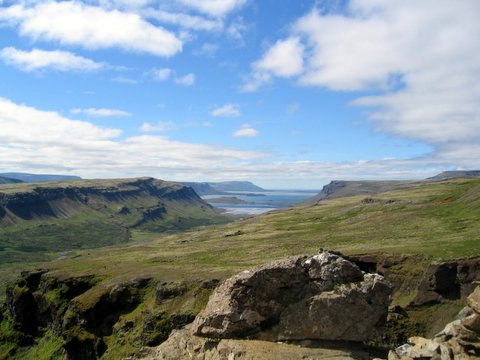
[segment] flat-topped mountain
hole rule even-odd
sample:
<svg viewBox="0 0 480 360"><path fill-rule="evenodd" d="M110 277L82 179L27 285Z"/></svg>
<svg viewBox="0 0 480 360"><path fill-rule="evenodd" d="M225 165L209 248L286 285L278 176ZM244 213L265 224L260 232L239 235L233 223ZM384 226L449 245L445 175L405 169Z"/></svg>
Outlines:
<svg viewBox="0 0 480 360"><path fill-rule="evenodd" d="M62 182L7 184L0 187L0 262L13 261L21 254L33 259L42 258L42 253L108 245L127 242L132 239L132 231L151 231L160 232L182 230L197 226L220 222L225 219L211 206L202 200L191 188L175 183L149 178L114 180L81 180Z"/></svg>
<svg viewBox="0 0 480 360"><path fill-rule="evenodd" d="M256 192L265 191L264 189L248 181L225 181L227 182L210 183L211 186L220 191L245 191Z"/></svg>
<svg viewBox="0 0 480 360"><path fill-rule="evenodd" d="M377 181L370 180L360 181L340 181L336 180L331 182L323 187L322 191L317 195L306 202L314 204L324 200L359 195L363 195L367 196L393 190L404 189L418 185L422 182L420 181L407 180Z"/></svg>
<svg viewBox="0 0 480 360"><path fill-rule="evenodd" d="M36 174L17 172L8 172L6 173L0 173L0 176L18 180L22 182L42 182L57 181L80 180L82 177L66 175L48 174Z"/></svg>
<svg viewBox="0 0 480 360"><path fill-rule="evenodd" d="M459 170L457 171L445 171L433 177L427 178L427 180L442 180L455 178L466 177L475 177L480 176L480 170Z"/></svg>
<svg viewBox="0 0 480 360"><path fill-rule="evenodd" d="M422 180L363 180L351 181L335 180L324 186L320 193L306 202L310 204L315 204L323 200L360 195L365 195L365 196L377 194L387 191L405 189L427 183L437 181L467 177L476 177L480 176L480 170L466 170L464 171L446 171L432 177Z"/></svg>
<svg viewBox="0 0 480 360"><path fill-rule="evenodd" d="M225 195L226 192L261 192L266 190L248 181L226 181L224 182L181 182L183 185L192 187L200 196L209 195Z"/></svg>

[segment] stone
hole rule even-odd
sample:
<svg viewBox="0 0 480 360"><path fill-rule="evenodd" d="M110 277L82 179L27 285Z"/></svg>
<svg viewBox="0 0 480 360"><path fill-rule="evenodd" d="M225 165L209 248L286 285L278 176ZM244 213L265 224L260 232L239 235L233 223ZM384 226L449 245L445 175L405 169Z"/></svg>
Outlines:
<svg viewBox="0 0 480 360"><path fill-rule="evenodd" d="M274 342L257 340L227 339L215 340L199 336L192 335L190 327L187 327L181 330L177 330L172 333L169 339L156 348L151 349L143 354L142 360L197 360L201 359L206 360L276 360L280 359L297 360L303 360L307 359L312 360L366 360L371 358L368 354L360 348L356 349L321 348L312 346L308 347L304 347L293 344L278 343Z"/></svg>
<svg viewBox="0 0 480 360"><path fill-rule="evenodd" d="M386 320L389 295L391 290L380 275L366 274L363 282L341 285L333 291L323 292L310 298L306 301L299 302L291 306L282 314L280 322L271 332L277 340L285 340L318 339L333 341L355 341L362 342L380 335L379 331Z"/></svg>
<svg viewBox="0 0 480 360"><path fill-rule="evenodd" d="M480 315L476 314L474 314L460 320L463 327L478 334L480 334Z"/></svg>
<svg viewBox="0 0 480 360"><path fill-rule="evenodd" d="M480 286L478 286L467 298L467 303L470 308L478 314L480 314Z"/></svg>
<svg viewBox="0 0 480 360"><path fill-rule="evenodd" d="M307 268L310 279L327 282L331 282L335 284L342 284L362 280L363 276L362 272L358 266L338 255L327 252L323 252L320 254L312 257L305 261L305 267Z"/></svg>
<svg viewBox="0 0 480 360"><path fill-rule="evenodd" d="M201 335L221 338L246 337L258 332L269 322L277 322L281 313L288 304L300 301L305 295L309 281L305 270L302 265L305 257L293 257L262 266L250 271L244 271L224 281L212 294L206 307L197 317L194 322L195 333Z"/></svg>
<svg viewBox="0 0 480 360"><path fill-rule="evenodd" d="M409 343L400 347L395 350L395 355L389 355L389 360L425 359L438 360L457 360L480 359L480 315L477 313L480 299L480 287L477 287L473 293L467 299L468 307L462 310L457 319L446 325L445 328L432 339L427 339L419 337L414 337L409 339Z"/></svg>
<svg viewBox="0 0 480 360"><path fill-rule="evenodd" d="M365 274L354 264L337 254L325 251L312 257L299 256L277 261L236 275L223 282L212 294L206 307L197 317L194 322L193 330L196 335L218 338L253 338L274 341L294 340L365 341L373 338L378 335L386 320L391 286L382 276L374 274Z"/></svg>
<svg viewBox="0 0 480 360"><path fill-rule="evenodd" d="M161 304L165 300L174 298L183 295L187 291L187 287L184 283L172 281L171 282L163 281L158 284L155 291L155 299L157 304Z"/></svg>

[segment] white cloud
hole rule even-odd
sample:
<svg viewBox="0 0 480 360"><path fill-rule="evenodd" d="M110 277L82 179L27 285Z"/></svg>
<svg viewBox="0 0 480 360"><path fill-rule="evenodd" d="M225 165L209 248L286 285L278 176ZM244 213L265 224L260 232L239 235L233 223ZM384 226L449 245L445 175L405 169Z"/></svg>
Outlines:
<svg viewBox="0 0 480 360"><path fill-rule="evenodd" d="M88 145L102 146L107 142L121 134L121 131L116 129L105 129L97 127L88 122L70 120L61 116L55 112L39 111L33 108L22 105L18 105L6 99L0 98L0 122L2 125L2 130L0 133L0 142L3 147L27 150L29 146L67 146L71 143L76 147L80 147L88 149ZM4 145L6 144L16 144L14 145Z"/></svg>
<svg viewBox="0 0 480 360"><path fill-rule="evenodd" d="M26 171L30 170L55 171L72 171L86 177L119 177L148 175L166 179L182 178L186 179L197 174L219 171L223 168L239 166L245 162L263 158L268 154L252 151L244 151L221 146L204 145L175 141L159 136L134 136L123 139L119 130L99 127L85 121L75 121L62 116L55 112L38 110L29 106L16 104L8 100L0 98L0 121L2 128L0 135L0 168Z"/></svg>
<svg viewBox="0 0 480 360"><path fill-rule="evenodd" d="M172 70L168 68L163 68L159 69L153 69L152 72L154 79L160 81L164 81L168 80L172 73Z"/></svg>
<svg viewBox="0 0 480 360"><path fill-rule="evenodd" d="M303 61L304 47L301 43L300 38L296 37L292 37L285 40L279 40L270 48L267 51L261 59L253 64L252 65L253 71L244 88L247 91L254 91L262 85L270 81L273 76L282 77L292 77L301 74L303 70Z"/></svg>
<svg viewBox="0 0 480 360"><path fill-rule="evenodd" d="M63 2L47 1L45 2L34 2L32 7L28 7L23 4L15 5L0 9L0 20L10 25L18 24L20 34L36 40L52 41L67 45L76 45L91 49L110 48L114 47L123 49L128 51L148 53L159 56L170 56L174 55L182 50L182 41L174 34L161 27L155 26L144 20L137 14L130 12L122 12L118 10L107 10L101 7L85 5L79 2Z"/></svg>
<svg viewBox="0 0 480 360"><path fill-rule="evenodd" d="M288 104L286 108L286 113L291 116L297 114L300 108L300 104L297 102L292 102Z"/></svg>
<svg viewBox="0 0 480 360"><path fill-rule="evenodd" d="M263 71L270 72L272 75L282 77L291 77L300 74L303 69L303 46L300 42L299 38L295 37L279 41L268 50L261 60L254 64L254 68L258 71Z"/></svg>
<svg viewBox="0 0 480 360"><path fill-rule="evenodd" d="M138 83L138 81L130 78L119 76L118 77L112 78L112 81L119 83L134 85Z"/></svg>
<svg viewBox="0 0 480 360"><path fill-rule="evenodd" d="M128 112L121 110L117 109L95 108L85 108L87 109L74 108L69 111L73 114L85 114L89 116L98 117L127 117L132 116L132 114Z"/></svg>
<svg viewBox="0 0 480 360"><path fill-rule="evenodd" d="M47 51L38 49L34 49L27 51L19 50L13 47L6 47L0 51L0 56L6 64L12 65L20 69L20 70L29 72L32 71L46 69L52 69L60 71L70 71L74 70L83 71L92 71L100 69L105 66L104 65L66 51Z"/></svg>
<svg viewBox="0 0 480 360"><path fill-rule="evenodd" d="M247 27L244 23L242 18L238 18L229 25L226 29L226 34L231 38L237 41L240 45L244 45L243 39L244 37L245 32L247 31Z"/></svg>
<svg viewBox="0 0 480 360"><path fill-rule="evenodd" d="M200 48L193 50L193 54L197 56L202 56L213 57L217 51L218 51L219 47L217 44L209 43L204 43Z"/></svg>
<svg viewBox="0 0 480 360"><path fill-rule="evenodd" d="M453 153L466 155L469 151L480 157L477 144L480 136L480 48L478 44L480 3L475 0L452 2L448 0L402 1L366 0L351 0L343 14L337 11L331 14L314 9L293 24L287 38L278 41L256 62L252 64L252 72L243 89L252 92L276 77L290 77L302 85L323 87L335 91L366 91L375 90L376 95L362 96L351 104L368 108L367 115L376 129L392 133L397 136L420 140L433 146L436 152L430 156L444 160L461 158Z"/></svg>
<svg viewBox="0 0 480 360"><path fill-rule="evenodd" d="M238 104L225 104L224 106L218 107L213 110L212 109L211 115L217 117L236 117L240 116L240 109Z"/></svg>
<svg viewBox="0 0 480 360"><path fill-rule="evenodd" d="M259 134L259 132L248 124L243 124L241 128L233 133L233 136L236 137L249 137L249 138L258 136Z"/></svg>
<svg viewBox="0 0 480 360"><path fill-rule="evenodd" d="M184 76L175 78L175 82L180 85L187 86L191 86L195 84L196 78L195 74L191 73L188 74Z"/></svg>
<svg viewBox="0 0 480 360"><path fill-rule="evenodd" d="M171 140L165 137L148 135L120 138L121 132L116 129L101 128L85 121L74 121L53 112L39 110L25 105L19 105L0 97L0 122L2 126L0 133L0 168L15 171L67 172L85 177L115 177L152 176L169 180L199 180L262 179L269 182L283 180L295 182L310 179L312 185L316 181L322 184L333 179L400 179L423 178L433 175L447 169L468 169L480 167L480 145L472 146L470 153L455 146L446 146L436 153L413 159L390 159L336 163L332 162L298 161L271 161L271 154L255 151L244 151L221 146L195 144Z"/></svg>
<svg viewBox="0 0 480 360"><path fill-rule="evenodd" d="M164 132L173 130L177 128L177 126L174 122L168 121L161 121L154 124L148 123L147 122L143 123L141 127L141 131L146 132Z"/></svg>
<svg viewBox="0 0 480 360"><path fill-rule="evenodd" d="M160 22L173 25L176 25L186 29L194 30L209 31L217 31L221 30L223 26L222 22L216 19L210 19L198 16L191 15L187 14L171 12L153 9L147 9L142 12L143 15L149 18L152 18Z"/></svg>
<svg viewBox="0 0 480 360"><path fill-rule="evenodd" d="M140 130L144 132L166 132L180 129L185 128L189 128L210 127L214 125L208 121L193 121L181 124L176 123L172 121L160 121L156 123L152 123L144 122L141 127Z"/></svg>
<svg viewBox="0 0 480 360"><path fill-rule="evenodd" d="M208 15L216 17L222 17L244 5L248 0L176 0L179 2L198 11L202 12Z"/></svg>

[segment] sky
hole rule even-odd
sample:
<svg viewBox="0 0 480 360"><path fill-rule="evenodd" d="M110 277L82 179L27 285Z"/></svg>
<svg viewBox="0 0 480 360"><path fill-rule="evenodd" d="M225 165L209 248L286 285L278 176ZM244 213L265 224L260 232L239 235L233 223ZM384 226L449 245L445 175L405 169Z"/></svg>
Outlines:
<svg viewBox="0 0 480 360"><path fill-rule="evenodd" d="M76 175L86 178L120 178L148 176L175 181L212 181L247 180L269 189L318 189L331 180L374 179L417 179L435 175L444 170L480 169L480 2L476 0L337 0L323 1L289 0L93 0L62 1L38 0L15 1L0 0L0 173L12 171Z"/></svg>

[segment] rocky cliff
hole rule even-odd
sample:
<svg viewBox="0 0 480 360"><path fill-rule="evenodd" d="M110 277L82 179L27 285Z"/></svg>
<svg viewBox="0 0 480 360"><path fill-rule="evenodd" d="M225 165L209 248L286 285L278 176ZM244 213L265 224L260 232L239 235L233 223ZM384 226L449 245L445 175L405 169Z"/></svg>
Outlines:
<svg viewBox="0 0 480 360"><path fill-rule="evenodd" d="M16 184L0 186L0 262L13 260L44 260L41 254L52 252L109 245L130 241L132 229L160 232L184 230L196 226L224 222L226 219L188 187L173 183L150 178L117 180L79 180L71 182L32 184ZM7 253L16 253L15 257L9 257ZM19 254L24 254L21 259Z"/></svg>
<svg viewBox="0 0 480 360"><path fill-rule="evenodd" d="M436 359L445 360L457 360L480 359L480 287L477 287L473 293L468 296L467 301L467 305L458 315L456 320L450 323L440 332L430 339L417 336L409 338L408 343L398 347L389 353L388 360L432 360Z"/></svg>

